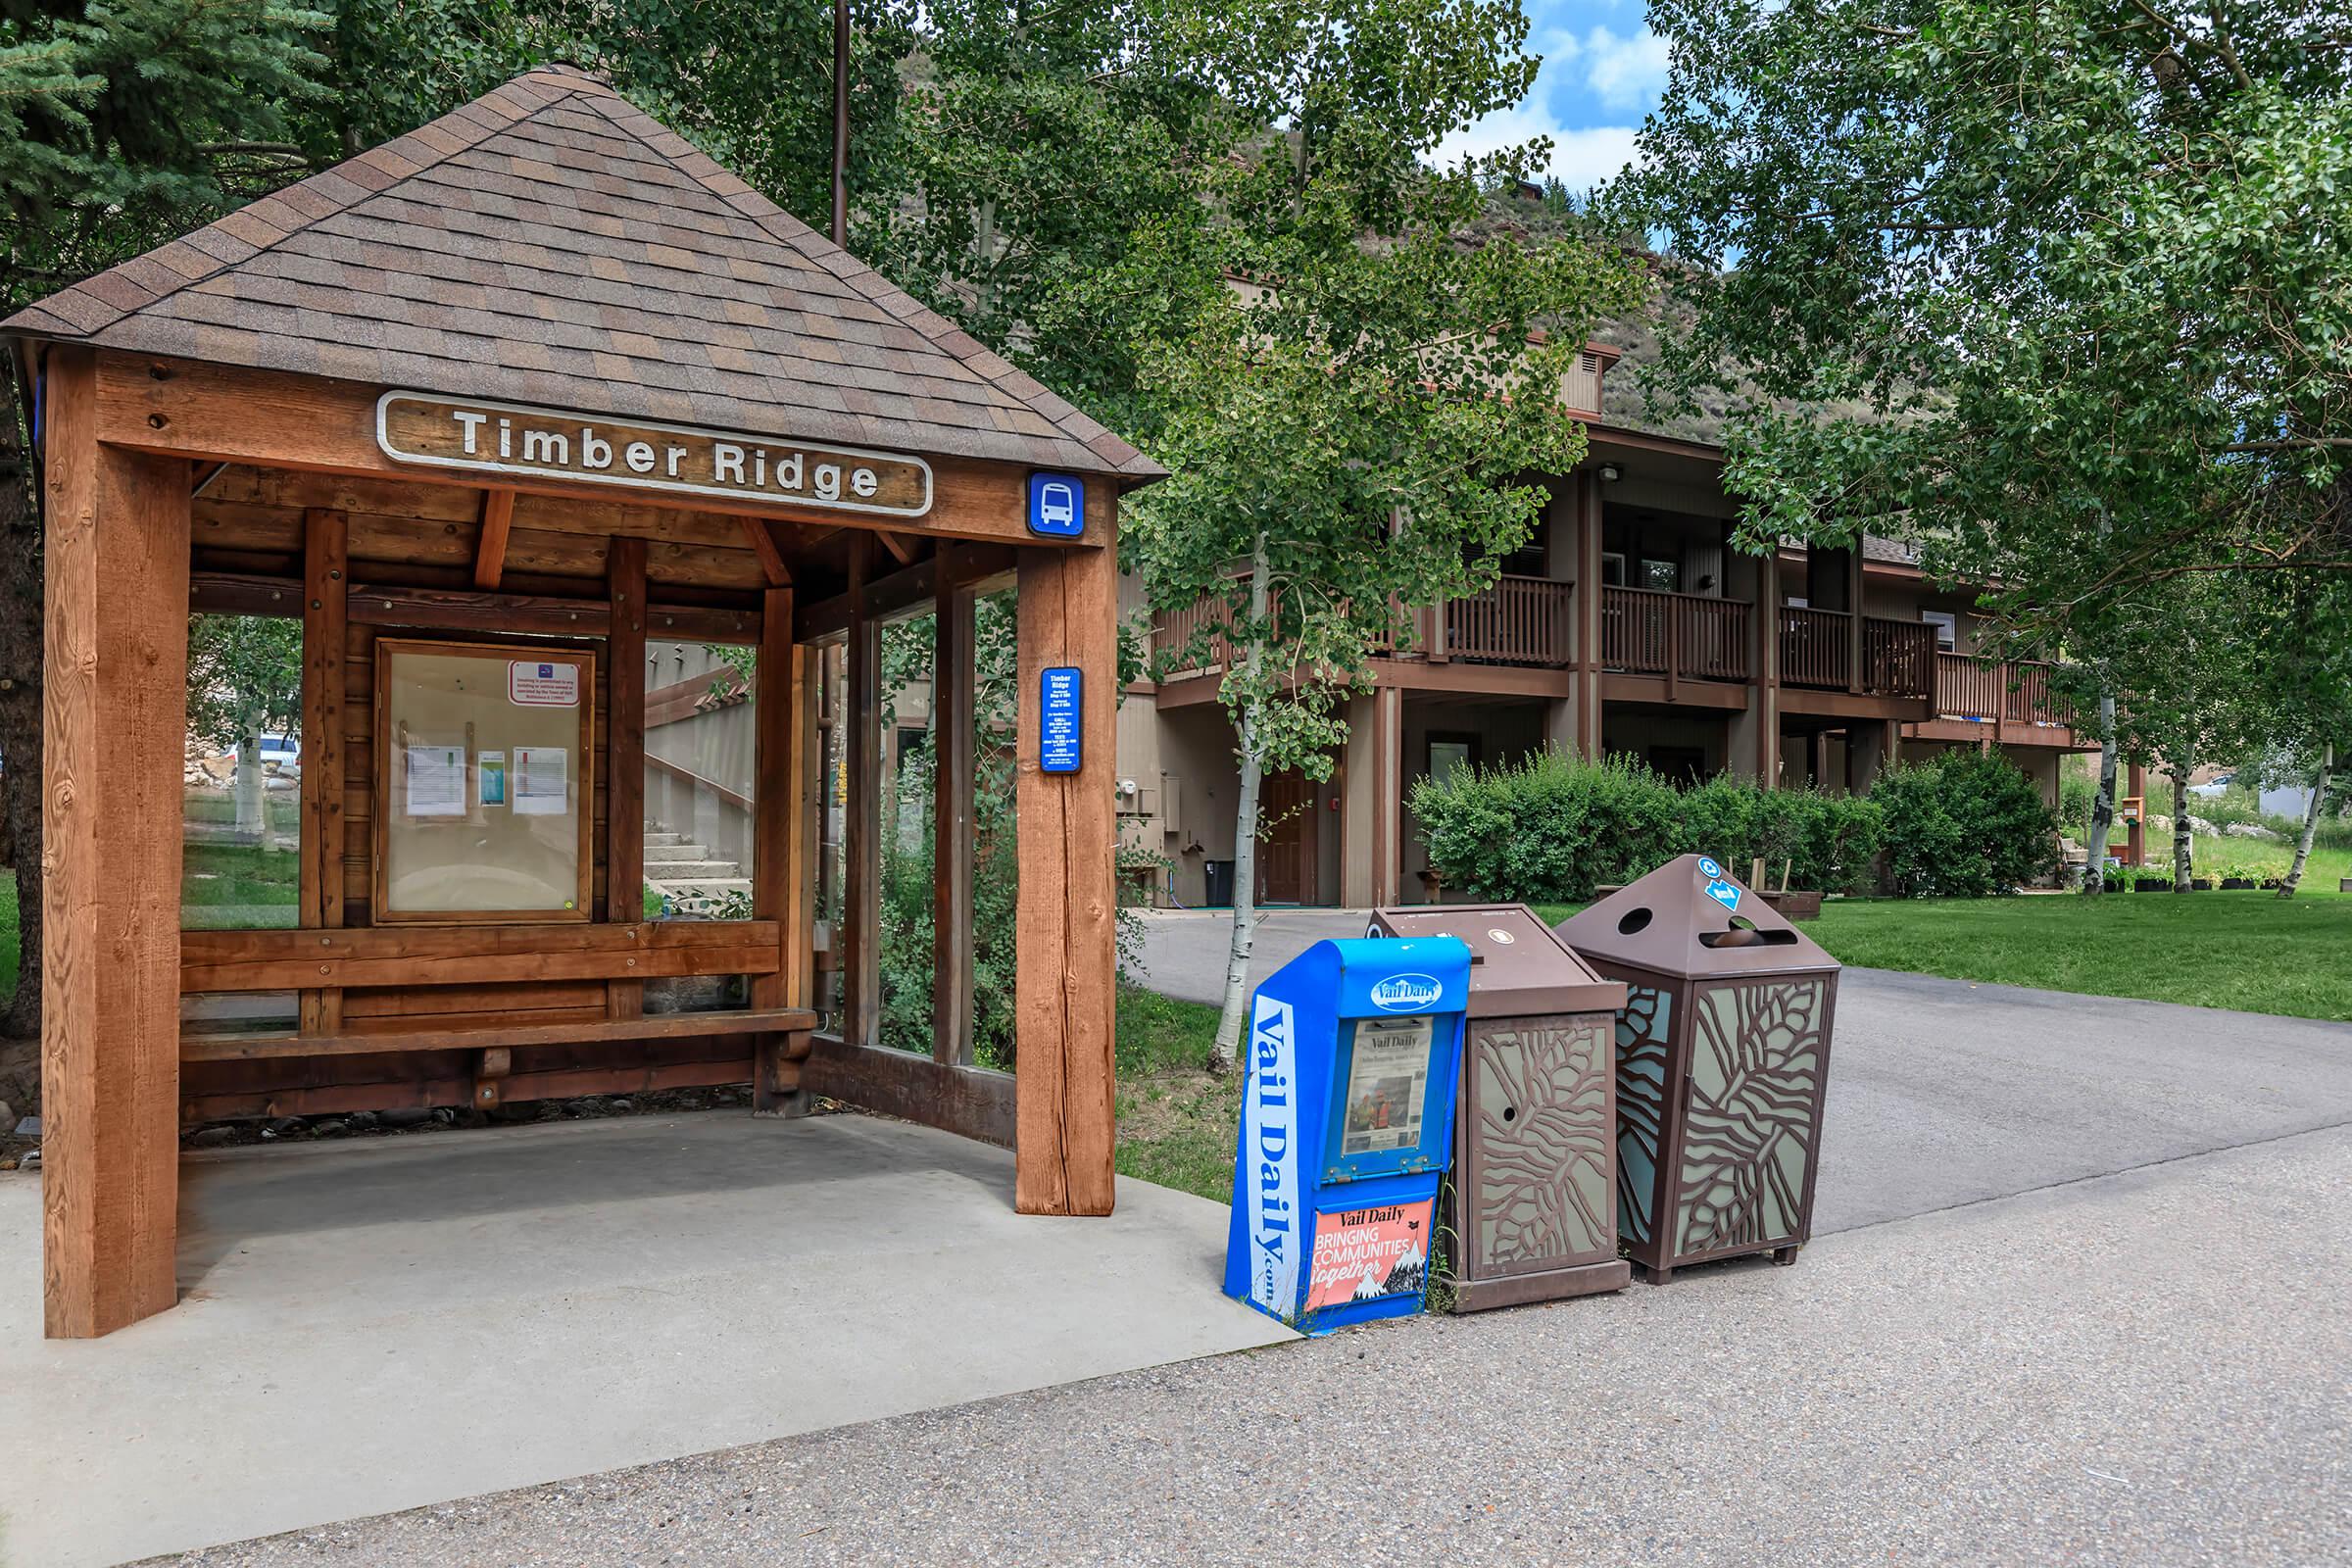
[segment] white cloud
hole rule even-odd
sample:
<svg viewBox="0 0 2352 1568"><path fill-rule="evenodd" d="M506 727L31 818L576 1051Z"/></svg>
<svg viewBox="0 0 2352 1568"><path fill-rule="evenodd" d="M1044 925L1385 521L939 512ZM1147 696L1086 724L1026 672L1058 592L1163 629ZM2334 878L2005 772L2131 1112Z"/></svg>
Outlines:
<svg viewBox="0 0 2352 1568"><path fill-rule="evenodd" d="M1592 27L1578 50L1565 58L1584 60L1586 83L1606 106L1615 109L1644 108L1653 101L1668 79L1669 50L1665 41L1646 29L1628 37L1620 37L1604 26Z"/></svg>
<svg viewBox="0 0 2352 1568"><path fill-rule="evenodd" d="M1580 193L1612 178L1636 159L1637 126L1613 125L1564 129L1547 108L1532 96L1530 100L1513 109L1492 115L1443 142L1435 152L1440 164L1456 164L1466 155L1483 155L1525 143L1540 135L1551 137L1553 146L1545 171L1559 177L1570 190Z"/></svg>

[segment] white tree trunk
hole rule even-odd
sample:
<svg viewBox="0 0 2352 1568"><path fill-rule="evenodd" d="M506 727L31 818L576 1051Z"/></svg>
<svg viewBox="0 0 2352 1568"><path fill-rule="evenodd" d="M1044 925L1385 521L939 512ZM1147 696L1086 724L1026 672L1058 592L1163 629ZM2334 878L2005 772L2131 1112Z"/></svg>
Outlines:
<svg viewBox="0 0 2352 1568"><path fill-rule="evenodd" d="M2330 744L2325 749L2294 856L2278 897L2291 899L2297 890L2315 839L2317 827L2322 816L2334 763L2334 747Z"/></svg>
<svg viewBox="0 0 2352 1568"><path fill-rule="evenodd" d="M2106 851L2115 816L2119 756L2115 740L2115 702L2112 695L2102 695L2099 704L2099 725L2102 742L2097 789L2088 834L2082 889L2087 895L2104 892Z"/></svg>
<svg viewBox="0 0 2352 1568"><path fill-rule="evenodd" d="M2174 889L2176 893L2189 893L2193 872L2193 841L2188 819L2188 767L2184 761L2172 770L2173 791Z"/></svg>
<svg viewBox="0 0 2352 1568"><path fill-rule="evenodd" d="M239 841L266 845L264 767L258 728L249 728L239 741L234 788L236 833Z"/></svg>
<svg viewBox="0 0 2352 1568"><path fill-rule="evenodd" d="M1237 1061L1249 993L1249 972L1258 915L1255 906L1255 839L1257 835L1263 766L1255 704L1264 652L1262 635L1249 643L1245 657L1251 696L1241 710L1232 925L1222 1007L1210 1062L1212 1071L1227 1071ZM1250 593L1250 619L1253 627L1264 627L1269 594L1269 572L1263 532L1259 533L1253 555Z"/></svg>

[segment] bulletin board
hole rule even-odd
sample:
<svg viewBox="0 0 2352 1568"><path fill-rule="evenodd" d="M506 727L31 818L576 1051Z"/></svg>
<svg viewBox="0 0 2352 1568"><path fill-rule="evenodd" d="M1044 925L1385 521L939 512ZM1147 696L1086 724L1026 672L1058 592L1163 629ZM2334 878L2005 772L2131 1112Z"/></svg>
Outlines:
<svg viewBox="0 0 2352 1568"><path fill-rule="evenodd" d="M542 648L383 639L376 644L374 737L377 761L373 909L378 922L588 920L591 914L592 861L594 655Z"/></svg>

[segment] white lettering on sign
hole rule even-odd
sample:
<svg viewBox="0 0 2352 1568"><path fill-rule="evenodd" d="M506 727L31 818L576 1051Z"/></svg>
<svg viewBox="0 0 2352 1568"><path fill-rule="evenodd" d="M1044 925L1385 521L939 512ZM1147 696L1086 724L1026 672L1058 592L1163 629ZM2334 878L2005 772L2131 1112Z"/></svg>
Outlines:
<svg viewBox="0 0 2352 1568"><path fill-rule="evenodd" d="M510 661L510 701L517 706L578 707L580 692L580 666L572 662Z"/></svg>
<svg viewBox="0 0 2352 1568"><path fill-rule="evenodd" d="M934 500L931 468L920 457L803 443L643 420L592 417L503 404L394 390L377 400L378 449L399 462L514 475L532 475L734 499L751 499L908 517L926 515Z"/></svg>
<svg viewBox="0 0 2352 1568"><path fill-rule="evenodd" d="M1250 1176L1247 1183L1250 1265L1250 1299L1266 1311L1289 1322L1297 1317L1301 1257L1297 1113L1295 1017L1291 1004L1262 995L1254 998L1241 1146Z"/></svg>

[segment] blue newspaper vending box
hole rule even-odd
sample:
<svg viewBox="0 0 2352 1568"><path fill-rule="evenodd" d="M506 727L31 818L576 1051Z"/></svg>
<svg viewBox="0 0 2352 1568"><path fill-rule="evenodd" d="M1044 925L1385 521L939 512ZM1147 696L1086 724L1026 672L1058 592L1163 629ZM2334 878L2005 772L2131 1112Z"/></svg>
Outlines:
<svg viewBox="0 0 2352 1568"><path fill-rule="evenodd" d="M1328 940L1316 944L1258 986L1251 1001L1225 1293L1307 1333L1318 1334L1371 1319L1416 1313L1422 1305L1440 1187L1449 1162L1462 1018L1467 1004L1470 952L1460 939L1439 938Z"/></svg>

